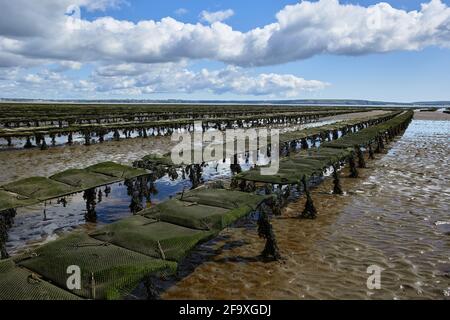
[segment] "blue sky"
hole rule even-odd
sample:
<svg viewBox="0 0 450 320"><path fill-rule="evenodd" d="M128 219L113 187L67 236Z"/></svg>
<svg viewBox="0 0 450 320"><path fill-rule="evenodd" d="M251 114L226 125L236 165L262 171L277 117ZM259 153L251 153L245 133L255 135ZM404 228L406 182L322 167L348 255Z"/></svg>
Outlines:
<svg viewBox="0 0 450 320"><path fill-rule="evenodd" d="M111 16L123 20L128 20L136 22L149 19L158 20L167 16L175 17L180 20L186 22L194 23L198 22L201 11L206 10L211 12L222 10L231 9L235 12L234 16L227 20L228 24L241 31L246 31L256 27L262 26L275 21L275 14L287 5L292 5L299 1L285 0L226 0L222 1L200 0L171 0L159 1L137 0L127 0L128 4L122 5L118 8L109 8L103 12L89 12L83 9L83 14L86 18L91 19L103 16ZM428 1L423 0L395 0L393 1L384 1L391 4L393 7L410 11L420 9L420 4ZM358 4L362 6L370 6L378 3L381 1L369 1L365 0L357 1L346 0L339 3L344 4ZM178 9L185 9L188 11L183 14L176 14Z"/></svg>
<svg viewBox="0 0 450 320"><path fill-rule="evenodd" d="M379 10L383 26L372 33L370 28L365 35L360 26L371 11L370 6L379 6L379 1L339 1L338 6L344 10L346 4L356 5L344 13L345 25L340 24L339 18L317 6L306 7L299 6L297 1L276 0L214 1L165 0L161 1L74 0L73 4L81 8L81 20L84 24L75 31L67 31L64 37L51 33L34 34L37 26L44 24L49 9L55 16L48 25L60 23L62 18L56 14L59 7L50 0L44 0L50 5L41 11L34 9L30 26L18 25L16 30L11 30L0 24L0 50L4 39L5 56L0 55L0 96L11 98L76 98L199 99L363 99L393 101L450 100L449 88L450 80L450 11L448 1L435 1L433 9L423 12L429 19L417 18L411 11L420 11L422 1L410 0L385 1L392 5L396 18L392 18L391 9ZM188 29L198 24L214 29L214 21L219 30L207 42L209 29L187 30L189 41L178 39L177 31L165 26L154 33L145 28L138 31L129 31L129 27L118 22L130 21L135 26L143 21L159 22L169 16ZM247 43L254 44L254 38L267 39L259 36L251 37L256 28L265 28L271 24L279 24L282 31L276 32L275 44L264 44L264 49L247 48ZM233 41L227 42L226 26L240 33L236 35L236 50L243 53L234 54ZM8 5L5 15L23 14L23 8ZM229 12L212 21L206 17L205 13ZM102 21L108 17L108 26L87 26ZM152 45L165 37L169 39L154 50ZM90 40L91 36L101 39L87 44L82 39ZM276 16L279 11L290 13L280 18ZM101 43L104 33L112 39ZM34 46L40 46L36 53L29 53ZM341 37L334 31L346 29ZM47 43L39 44L40 39L46 39ZM298 5L291 10L287 5ZM416 34L426 29L428 33ZM60 12L65 19L69 15ZM116 33L120 28L120 39ZM432 23L439 20L438 26Z"/></svg>

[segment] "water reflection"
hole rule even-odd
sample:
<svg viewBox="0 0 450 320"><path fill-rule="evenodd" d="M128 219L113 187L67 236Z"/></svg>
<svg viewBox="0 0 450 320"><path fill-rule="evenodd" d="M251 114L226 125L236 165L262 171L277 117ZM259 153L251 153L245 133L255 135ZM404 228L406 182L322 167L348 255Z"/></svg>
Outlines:
<svg viewBox="0 0 450 320"><path fill-rule="evenodd" d="M102 225L111 223L132 215L138 211L163 201L187 188L191 187L190 182L181 178L173 179L166 175L157 178L153 175L149 175L106 186L90 189L83 192L31 206L17 209L17 214L14 220L10 219L5 223L0 223L0 244L4 243L3 249L11 255L19 253L27 249L55 239L62 234L70 232L78 228L94 229ZM1 214L0 219L4 219L5 215Z"/></svg>
<svg viewBox="0 0 450 320"><path fill-rule="evenodd" d="M94 188L84 191L83 196L84 201L85 199L86 205L85 218L86 222L91 223L96 223L97 219L97 214L95 209L96 207L96 190L97 189Z"/></svg>

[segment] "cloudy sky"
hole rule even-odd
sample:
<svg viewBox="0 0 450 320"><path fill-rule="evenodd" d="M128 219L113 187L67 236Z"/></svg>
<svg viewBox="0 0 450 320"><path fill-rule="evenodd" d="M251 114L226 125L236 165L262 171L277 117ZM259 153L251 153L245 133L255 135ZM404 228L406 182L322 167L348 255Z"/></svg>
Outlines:
<svg viewBox="0 0 450 320"><path fill-rule="evenodd" d="M0 0L0 97L4 98L157 99L259 99L348 98L393 101L450 100L450 3L442 0L392 0L384 2L368 0L320 0L316 1L274 0L168 0L162 1L126 0Z"/></svg>

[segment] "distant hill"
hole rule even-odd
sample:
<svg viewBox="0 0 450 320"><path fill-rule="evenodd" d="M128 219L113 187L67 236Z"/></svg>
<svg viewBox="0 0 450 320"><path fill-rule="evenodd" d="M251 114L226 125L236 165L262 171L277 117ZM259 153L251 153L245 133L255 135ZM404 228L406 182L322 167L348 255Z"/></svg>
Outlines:
<svg viewBox="0 0 450 320"><path fill-rule="evenodd" d="M133 99L96 100L84 100L68 99L64 100L27 99L16 99L0 98L0 102L13 102L46 103L46 102L53 103L61 102L62 103L121 103L136 103L143 104L147 103L151 104L160 103L183 104L258 104L293 105L331 105L354 106L420 106L435 106L450 105L450 101L432 101L410 102L391 102L366 100L344 99L311 99L289 100L189 100L169 99L165 100Z"/></svg>
<svg viewBox="0 0 450 320"><path fill-rule="evenodd" d="M421 102L416 102L413 104L420 105L431 105L435 106L438 105L443 105L450 106L450 101L425 101Z"/></svg>

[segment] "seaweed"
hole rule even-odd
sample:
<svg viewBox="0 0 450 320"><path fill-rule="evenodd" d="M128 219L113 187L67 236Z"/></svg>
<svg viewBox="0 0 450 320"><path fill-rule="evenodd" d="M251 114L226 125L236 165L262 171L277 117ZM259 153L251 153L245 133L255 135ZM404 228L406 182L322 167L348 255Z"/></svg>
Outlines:
<svg viewBox="0 0 450 320"><path fill-rule="evenodd" d="M343 193L340 181L340 177L337 166L334 163L333 168L333 194L338 195L342 195Z"/></svg>
<svg viewBox="0 0 450 320"><path fill-rule="evenodd" d="M272 258L272 260L276 261L281 259L281 257L273 229L272 225L269 220L267 213L261 212L259 216L258 223L258 233L259 237L266 240L265 246L261 254L264 259L268 259Z"/></svg>
<svg viewBox="0 0 450 320"><path fill-rule="evenodd" d="M317 216L317 211L314 205L309 189L308 184L306 180L306 177L304 176L301 181L305 195L306 195L306 200L305 207L300 217L304 219L315 219Z"/></svg>

